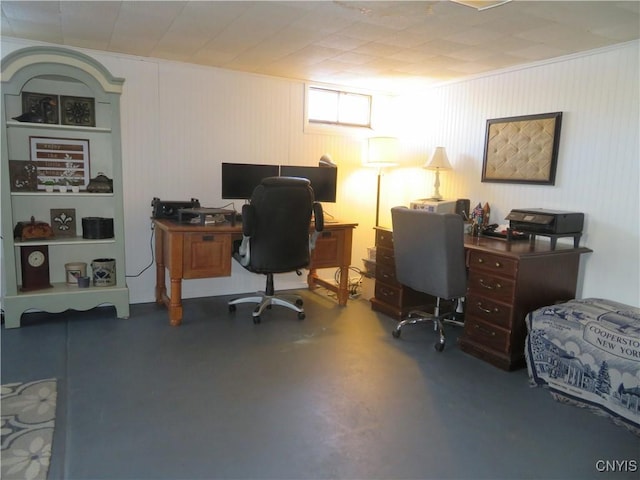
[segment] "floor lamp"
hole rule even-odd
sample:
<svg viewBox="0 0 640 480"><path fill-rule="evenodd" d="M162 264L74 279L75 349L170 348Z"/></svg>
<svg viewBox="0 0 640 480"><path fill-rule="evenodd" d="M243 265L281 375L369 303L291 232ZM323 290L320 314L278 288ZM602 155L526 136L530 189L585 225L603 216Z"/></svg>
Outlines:
<svg viewBox="0 0 640 480"><path fill-rule="evenodd" d="M398 154L398 142L396 137L370 137L368 143L366 165L369 167L377 168L377 182L376 205L376 209L375 226L379 226L380 191L381 177L383 168L397 165L396 161Z"/></svg>

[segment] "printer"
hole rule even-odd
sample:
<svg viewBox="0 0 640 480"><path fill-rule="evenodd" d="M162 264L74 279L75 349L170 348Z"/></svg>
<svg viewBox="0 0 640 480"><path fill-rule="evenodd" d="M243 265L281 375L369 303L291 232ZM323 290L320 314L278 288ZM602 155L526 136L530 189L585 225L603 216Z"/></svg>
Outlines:
<svg viewBox="0 0 640 480"><path fill-rule="evenodd" d="M505 219L510 221L510 228L511 230L544 235L554 235L577 234L582 232L584 221L584 213L551 210L539 209L512 209Z"/></svg>
<svg viewBox="0 0 640 480"><path fill-rule="evenodd" d="M198 199L192 198L188 201L162 201L158 198L154 197L151 205L153 209L152 212L152 218L157 219L165 219L178 220L179 216L178 209L191 208L200 208L200 204Z"/></svg>

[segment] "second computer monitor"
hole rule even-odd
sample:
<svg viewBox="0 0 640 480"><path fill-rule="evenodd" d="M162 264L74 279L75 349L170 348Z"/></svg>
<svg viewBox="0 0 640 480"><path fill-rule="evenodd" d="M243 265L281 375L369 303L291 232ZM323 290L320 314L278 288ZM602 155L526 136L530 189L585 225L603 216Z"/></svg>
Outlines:
<svg viewBox="0 0 640 480"><path fill-rule="evenodd" d="M246 164L226 163L222 163L221 175L222 199L250 199L253 191L256 186L260 184L262 179L268 177L279 176L279 165Z"/></svg>
<svg viewBox="0 0 640 480"><path fill-rule="evenodd" d="M280 175L284 176L301 177L309 179L314 192L315 201L332 203L336 202L337 180L337 168L325 167L280 165Z"/></svg>

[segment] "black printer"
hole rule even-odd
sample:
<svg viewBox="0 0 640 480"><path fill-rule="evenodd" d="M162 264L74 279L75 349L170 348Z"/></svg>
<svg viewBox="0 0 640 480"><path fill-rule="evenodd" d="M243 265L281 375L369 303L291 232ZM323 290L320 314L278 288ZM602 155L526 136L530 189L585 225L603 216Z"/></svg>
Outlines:
<svg viewBox="0 0 640 480"><path fill-rule="evenodd" d="M582 232L584 221L584 213L551 210L539 209L512 209L505 219L510 221L510 229L530 233L554 235L575 234Z"/></svg>
<svg viewBox="0 0 640 480"><path fill-rule="evenodd" d="M200 204L198 199L192 198L188 201L162 201L158 198L154 196L151 206L153 207L152 214L152 218L157 219L167 219L178 220L179 214L178 210L185 208L200 208Z"/></svg>

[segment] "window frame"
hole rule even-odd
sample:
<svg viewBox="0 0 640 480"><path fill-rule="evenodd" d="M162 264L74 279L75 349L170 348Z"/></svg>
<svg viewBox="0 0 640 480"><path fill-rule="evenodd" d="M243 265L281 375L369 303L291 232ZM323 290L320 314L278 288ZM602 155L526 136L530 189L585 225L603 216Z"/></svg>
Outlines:
<svg viewBox="0 0 640 480"><path fill-rule="evenodd" d="M314 83L304 84L304 133L311 133L342 134L353 135L370 134L373 130L375 97L372 93L361 90L331 85ZM369 124L365 125L346 123L323 121L317 121L309 120L309 93L311 89L327 90L343 94L361 95L369 98Z"/></svg>

